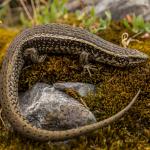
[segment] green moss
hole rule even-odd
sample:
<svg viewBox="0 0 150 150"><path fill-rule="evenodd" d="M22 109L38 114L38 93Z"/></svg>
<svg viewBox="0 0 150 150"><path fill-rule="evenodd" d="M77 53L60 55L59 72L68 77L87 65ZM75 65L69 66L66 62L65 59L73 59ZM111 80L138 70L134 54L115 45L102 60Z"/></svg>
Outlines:
<svg viewBox="0 0 150 150"><path fill-rule="evenodd" d="M5 54L7 48L9 44L14 37L18 32L16 29L7 29L7 30L3 28L0 28L0 65L1 67L2 60Z"/></svg>
<svg viewBox="0 0 150 150"><path fill-rule="evenodd" d="M21 74L19 86L20 91L23 91L29 88L38 81L45 82L50 84L59 81L75 81L95 84L98 88L97 93L95 96L89 94L89 96L83 99L90 109L96 116L97 120L101 120L110 116L116 113L125 107L132 99L138 90L141 89L141 93L137 101L130 111L120 120L105 128L97 130L96 132L91 133L86 136L82 136L75 139L71 140L66 144L62 142L58 144L54 143L40 143L31 141L23 138L14 133L10 133L4 130L4 127L0 123L0 149L68 149L110 149L114 150L119 149L137 149L139 150L150 149L150 126L149 128L150 120L150 61L138 67L132 68L128 68L122 69L100 64L95 64L97 70L92 73L92 77L90 77L87 71L85 73L80 66L78 59L72 56L65 56L60 57L56 56L52 56L47 58L45 62L39 65L35 64L24 69ZM121 38L118 38L125 30L118 22L115 26L115 23L111 25L111 27L104 31L98 33L98 35L115 43L120 44ZM133 41L130 45L131 48L135 48L146 53L150 56L150 39L144 40L138 39L142 41L139 43Z"/></svg>

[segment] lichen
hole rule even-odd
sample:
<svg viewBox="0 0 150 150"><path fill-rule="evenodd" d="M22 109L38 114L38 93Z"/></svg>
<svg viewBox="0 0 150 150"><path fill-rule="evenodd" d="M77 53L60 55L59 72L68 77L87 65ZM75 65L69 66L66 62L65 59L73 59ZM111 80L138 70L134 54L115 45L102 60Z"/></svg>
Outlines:
<svg viewBox="0 0 150 150"><path fill-rule="evenodd" d="M68 141L67 144L65 142L59 143L54 143L50 142L48 143L34 142L30 140L24 139L24 137L21 137L15 133L11 133L5 130L0 122L0 149L78 149L82 150L87 149L110 149L114 150L119 149L137 149L139 150L150 149L150 126L149 128L150 120L150 60L147 63L137 67L127 68L118 68L102 64L94 64L98 70L91 71L92 77L89 76L88 72L81 67L79 63L79 58L71 56L50 56L52 57L47 57L46 61L41 64L34 64L23 69L21 74L19 86L19 91L24 91L29 88L33 85L38 81L45 82L51 84L57 81L74 81L94 84L97 88L97 94L93 95L89 94L87 97L83 98L84 101L90 109L96 116L97 120L101 120L110 116L116 113L125 107L132 99L138 90L142 89L137 101L131 109L123 118L107 127L98 130L85 136L81 136L75 139ZM104 31L97 33L100 36L108 40L120 45L121 38L121 34L126 31L119 23L113 23L111 27ZM146 53L150 56L150 39L145 40L139 39L141 43L135 42L130 43L129 47L134 48ZM0 42L5 44L0 44L1 50L5 49L5 45L7 45L7 40L3 42L2 38L0 38ZM7 30L6 31L5 38L12 38ZM1 29L0 32L1 35Z"/></svg>

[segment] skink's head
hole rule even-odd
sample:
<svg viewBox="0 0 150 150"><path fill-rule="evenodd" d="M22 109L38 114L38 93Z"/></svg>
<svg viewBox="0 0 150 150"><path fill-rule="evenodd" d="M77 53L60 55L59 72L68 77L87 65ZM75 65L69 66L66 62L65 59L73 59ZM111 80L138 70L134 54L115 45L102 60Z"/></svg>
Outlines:
<svg viewBox="0 0 150 150"><path fill-rule="evenodd" d="M150 57L146 54L135 49L128 49L131 51L128 51L129 66L135 66L139 64L147 62L147 61L149 58Z"/></svg>
<svg viewBox="0 0 150 150"><path fill-rule="evenodd" d="M148 62L146 61L150 58L149 57L148 55L141 52L137 50L133 49L127 49L121 48L121 49L126 51L123 51L123 53L116 51L118 50L114 51L110 51L112 52L107 51L103 52L99 52L99 55L94 59L98 62L102 62L103 64L103 62L114 66L121 67L136 66L143 63Z"/></svg>

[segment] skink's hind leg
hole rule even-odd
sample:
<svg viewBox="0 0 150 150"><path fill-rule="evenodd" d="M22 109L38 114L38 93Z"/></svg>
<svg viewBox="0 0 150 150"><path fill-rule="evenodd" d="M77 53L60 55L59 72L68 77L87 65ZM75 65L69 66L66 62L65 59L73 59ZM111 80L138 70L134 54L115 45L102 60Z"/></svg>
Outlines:
<svg viewBox="0 0 150 150"><path fill-rule="evenodd" d="M82 65L84 72L87 71L88 71L90 78L92 75L90 70L96 71L97 70L96 66L89 63L89 53L88 53L84 51L80 54L80 56L79 60L81 65Z"/></svg>
<svg viewBox="0 0 150 150"><path fill-rule="evenodd" d="M27 48L24 52L24 57L31 60L33 63L40 63L44 62L47 56L46 54L40 55L37 49L33 48Z"/></svg>
<svg viewBox="0 0 150 150"><path fill-rule="evenodd" d="M40 63L44 62L47 56L47 54L40 55L38 51L39 50L37 50L34 48L27 48L24 52L24 56L26 60L29 60L34 63ZM24 68L22 69L26 69L30 67L32 65L29 65Z"/></svg>

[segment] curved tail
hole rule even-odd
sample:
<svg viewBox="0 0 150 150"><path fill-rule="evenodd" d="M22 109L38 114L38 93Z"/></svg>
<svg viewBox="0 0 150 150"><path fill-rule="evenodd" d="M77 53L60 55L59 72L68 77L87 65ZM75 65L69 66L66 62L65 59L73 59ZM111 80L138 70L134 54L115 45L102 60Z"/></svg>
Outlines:
<svg viewBox="0 0 150 150"><path fill-rule="evenodd" d="M73 129L71 129L63 131L49 131L41 129L34 127L30 128L29 126L24 128L24 131L22 131L22 134L28 136L26 137L30 138L34 140L43 141L49 141L47 140L56 141L64 140L68 139L85 134L93 131L108 125L116 121L122 117L131 107L135 102L137 98L140 93L140 90L139 90L130 103L122 110L116 114L108 118L103 120L96 123L95 123L88 125ZM32 131L32 132L25 133L25 131L33 130Z"/></svg>

